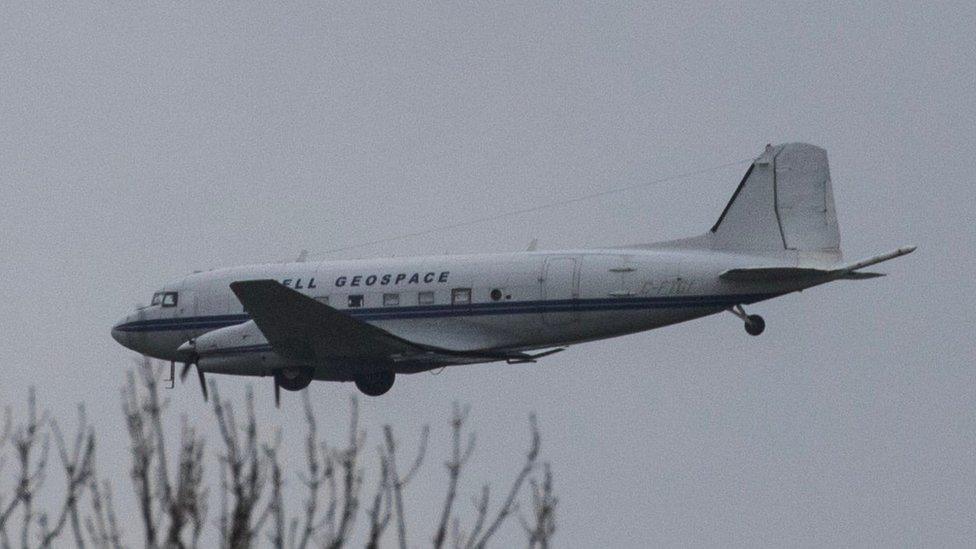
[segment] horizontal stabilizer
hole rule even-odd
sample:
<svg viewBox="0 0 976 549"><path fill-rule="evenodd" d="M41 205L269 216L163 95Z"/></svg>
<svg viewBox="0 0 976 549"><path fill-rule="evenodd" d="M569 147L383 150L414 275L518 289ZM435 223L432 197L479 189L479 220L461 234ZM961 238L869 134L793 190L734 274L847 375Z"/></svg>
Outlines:
<svg viewBox="0 0 976 549"><path fill-rule="evenodd" d="M864 272L848 272L850 273L843 274L836 277L837 279L846 280L863 280L877 278L886 276L886 273Z"/></svg>
<svg viewBox="0 0 976 549"><path fill-rule="evenodd" d="M890 252L862 260L841 268L837 271L851 272L886 261L909 254L915 251L916 247L914 246L905 246Z"/></svg>
<svg viewBox="0 0 976 549"><path fill-rule="evenodd" d="M829 276L832 271L819 269L788 267L761 267L757 268L743 268L727 270L719 276L724 280L747 282L770 282L803 278Z"/></svg>
<svg viewBox="0 0 976 549"><path fill-rule="evenodd" d="M761 267L729 269L719 276L724 280L743 282L772 282L821 277L830 280L861 280L886 276L882 273L859 272L860 269L912 253L917 248L913 246L906 246L893 251L875 256L838 268L826 269L791 267Z"/></svg>

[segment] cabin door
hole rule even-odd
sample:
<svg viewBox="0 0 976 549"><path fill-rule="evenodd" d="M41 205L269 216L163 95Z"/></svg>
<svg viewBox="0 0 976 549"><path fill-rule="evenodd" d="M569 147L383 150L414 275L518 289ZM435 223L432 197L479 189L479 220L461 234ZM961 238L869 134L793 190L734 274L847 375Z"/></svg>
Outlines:
<svg viewBox="0 0 976 549"><path fill-rule="evenodd" d="M542 278L544 306L543 320L546 324L555 325L578 321L578 312L577 308L579 295L578 259L567 257L558 257L546 259L544 274Z"/></svg>

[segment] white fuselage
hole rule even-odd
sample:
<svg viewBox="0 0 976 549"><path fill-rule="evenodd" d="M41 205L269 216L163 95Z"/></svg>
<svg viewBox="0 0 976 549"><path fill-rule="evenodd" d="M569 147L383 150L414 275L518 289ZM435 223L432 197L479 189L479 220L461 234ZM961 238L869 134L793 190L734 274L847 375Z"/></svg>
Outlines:
<svg viewBox="0 0 976 549"><path fill-rule="evenodd" d="M248 331L249 318L229 286L232 281L271 279L414 343L458 351L522 351L567 345L647 330L723 311L737 304L752 303L811 285L729 282L718 277L725 270L760 263L761 259L748 255L697 250L614 248L598 250L580 250L290 263L254 265L194 273L162 288L172 295L170 301L144 307L120 321L112 333L123 345L149 356L167 360L182 360L177 350L182 344L211 331L237 325ZM209 371L266 376L271 369L285 365L255 328L247 345L227 352L223 363L211 363ZM350 365L314 364L317 379L348 379ZM414 360L396 366L402 374L449 365L443 361ZM487 361L458 359L450 364Z"/></svg>
<svg viewBox="0 0 976 549"><path fill-rule="evenodd" d="M766 325L761 316L747 314L741 306L836 280L866 280L884 275L862 269L913 252L911 245L849 264L844 264L826 150L808 143L769 144L750 166L715 224L705 234L675 241L597 249L254 265L192 274L155 293L152 305L139 309L112 328L113 337L128 348L156 358L185 362L184 373L194 364L205 390L204 372L274 376L276 389L300 390L314 379L352 381L367 395L381 395L391 388L396 374L416 372L457 364L500 361L530 362L572 344L643 331L729 310L741 319L748 335L761 335Z"/></svg>

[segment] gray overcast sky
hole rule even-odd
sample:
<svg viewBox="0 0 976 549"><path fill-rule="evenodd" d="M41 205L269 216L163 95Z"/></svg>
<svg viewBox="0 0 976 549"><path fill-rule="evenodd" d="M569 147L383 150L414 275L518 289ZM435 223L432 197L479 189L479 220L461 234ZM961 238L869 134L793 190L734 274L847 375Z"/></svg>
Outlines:
<svg viewBox="0 0 976 549"><path fill-rule="evenodd" d="M471 403L480 445L462 496L464 506L484 481L506 482L527 444L526 415L537 410L560 498L557 541L567 547L672 545L737 546L971 546L976 536L975 230L976 86L976 8L972 2L781 3L685 4L677 9L618 3L572 5L507 3L488 6L235 3L50 5L6 3L0 23L0 333L0 403L20 403L32 383L55 414L66 419L83 400L99 425L101 470L123 480L128 464L117 390L133 356L109 338L110 325L162 284L196 269L294 258L303 247L314 252L617 187L758 155L767 142L810 141L828 149L845 251L852 260L909 243L921 246L917 254L884 266L889 278L832 285L753 307L769 324L762 338L749 338L732 316L718 316L639 335L579 346L536 365L465 367L401 378L387 397L364 401L364 423L375 438L383 421L393 421L406 441L427 421L434 421L433 454L410 495L410 528L418 546L430 537L443 487L448 415L453 400ZM741 166L522 217L336 255L340 257L515 250L536 236L544 248L633 243L700 234L714 222L746 167ZM335 436L344 427L350 385L318 383L311 388L321 420ZM281 412L272 409L270 380L256 380L264 427L284 426L286 442L300 436L300 401L291 394ZM211 421L196 386L171 393L174 409ZM224 378L224 393L239 399L247 380ZM498 544L522 543L517 523L511 523Z"/></svg>

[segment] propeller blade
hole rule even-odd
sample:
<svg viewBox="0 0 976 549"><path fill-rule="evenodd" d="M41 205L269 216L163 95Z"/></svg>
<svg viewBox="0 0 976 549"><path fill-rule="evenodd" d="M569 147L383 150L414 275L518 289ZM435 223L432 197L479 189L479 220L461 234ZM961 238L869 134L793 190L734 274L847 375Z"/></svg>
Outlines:
<svg viewBox="0 0 976 549"><path fill-rule="evenodd" d="M208 396L208 392L205 380L204 373L199 367L199 364L197 368L198 375L201 388L205 402L209 402Z"/></svg>
<svg viewBox="0 0 976 549"><path fill-rule="evenodd" d="M192 362L185 362L180 374L180 376L181 382L185 382L185 380L189 372L191 365L192 367Z"/></svg>
<svg viewBox="0 0 976 549"><path fill-rule="evenodd" d="M281 387L276 376L274 380L274 384L275 402L276 408L280 408L280 391Z"/></svg>

